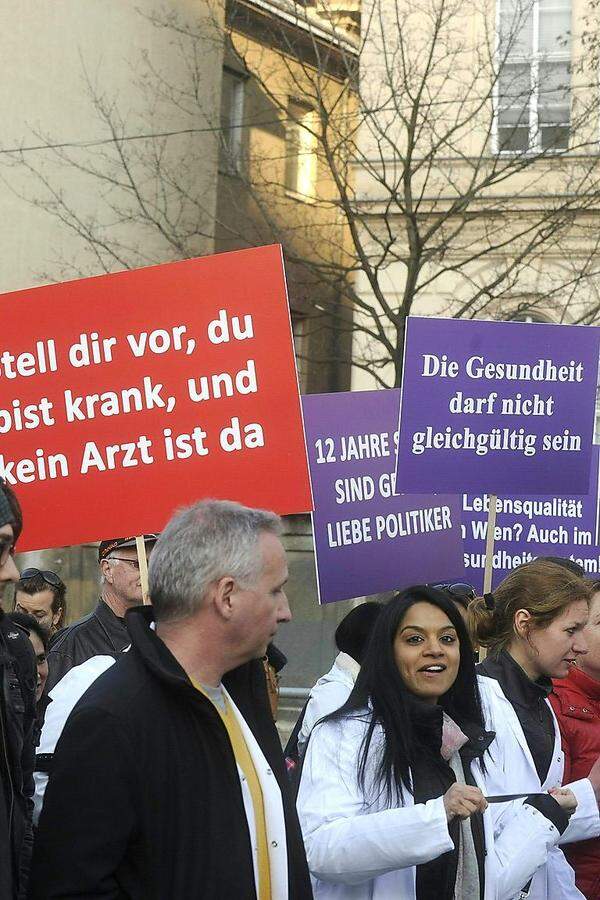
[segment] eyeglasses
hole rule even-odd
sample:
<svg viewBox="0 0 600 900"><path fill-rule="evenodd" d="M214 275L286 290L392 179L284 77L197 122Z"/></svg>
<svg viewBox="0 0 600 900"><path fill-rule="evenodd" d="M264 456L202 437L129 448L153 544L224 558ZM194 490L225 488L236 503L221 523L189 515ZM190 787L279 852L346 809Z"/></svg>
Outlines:
<svg viewBox="0 0 600 900"><path fill-rule="evenodd" d="M29 580L34 578L40 576L46 584L56 587L60 586L61 580L57 574L48 570L41 570L35 567L31 567L24 570L20 575L20 580L23 581Z"/></svg>
<svg viewBox="0 0 600 900"><path fill-rule="evenodd" d="M13 540L8 538L0 538L0 566L4 566L8 561L9 557L14 554L15 549Z"/></svg>
<svg viewBox="0 0 600 900"><path fill-rule="evenodd" d="M139 561L136 559L123 558L111 556L107 558L110 560L125 562L130 564L134 569L139 571L140 566L139 565Z"/></svg>

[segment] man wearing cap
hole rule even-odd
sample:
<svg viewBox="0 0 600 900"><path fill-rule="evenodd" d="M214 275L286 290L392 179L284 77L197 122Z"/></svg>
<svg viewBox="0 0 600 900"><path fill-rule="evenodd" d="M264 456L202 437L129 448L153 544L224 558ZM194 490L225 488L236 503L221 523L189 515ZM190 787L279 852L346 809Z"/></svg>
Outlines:
<svg viewBox="0 0 600 900"><path fill-rule="evenodd" d="M96 608L89 614L65 629L54 641L48 655L49 673L46 688L48 694L70 669L99 654L118 655L129 645L130 641L124 622L125 613L142 602L142 592L135 537L104 540L99 547L99 561L101 576L101 596ZM149 556L157 538L157 534L145 534L146 555Z"/></svg>
<svg viewBox="0 0 600 900"><path fill-rule="evenodd" d="M35 657L27 632L10 622L0 606L0 897L4 900L26 897L28 873L32 846L32 827L31 823L33 786L35 706L35 688L37 677ZM14 548L22 527L22 513L16 497L0 478L0 604L8 586L18 580L18 572L13 559Z"/></svg>

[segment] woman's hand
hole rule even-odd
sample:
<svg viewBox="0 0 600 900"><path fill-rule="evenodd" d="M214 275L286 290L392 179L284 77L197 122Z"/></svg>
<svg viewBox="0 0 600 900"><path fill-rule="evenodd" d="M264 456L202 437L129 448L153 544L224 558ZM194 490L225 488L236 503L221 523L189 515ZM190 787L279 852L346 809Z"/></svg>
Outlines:
<svg viewBox="0 0 600 900"><path fill-rule="evenodd" d="M577 807L577 800L574 794L570 789L557 787L549 790L548 792L559 804L565 813L570 817L575 811Z"/></svg>
<svg viewBox="0 0 600 900"><path fill-rule="evenodd" d="M464 784L454 783L444 795L443 800L447 818L449 822L455 817L462 819L469 818L474 812L483 812L487 807L487 801L479 788Z"/></svg>

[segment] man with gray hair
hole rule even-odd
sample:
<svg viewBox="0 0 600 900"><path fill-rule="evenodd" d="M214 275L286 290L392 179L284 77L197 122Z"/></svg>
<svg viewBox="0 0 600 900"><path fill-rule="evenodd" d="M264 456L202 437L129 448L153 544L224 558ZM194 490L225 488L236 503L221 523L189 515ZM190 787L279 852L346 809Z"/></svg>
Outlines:
<svg viewBox="0 0 600 900"><path fill-rule="evenodd" d="M142 592L135 536L101 541L98 552L101 582L100 597L96 607L88 614L61 631L51 645L48 657L49 674L45 688L47 695L72 668L99 654L117 655L130 643L124 620L125 613L142 602ZM157 538L157 534L144 534L147 557L151 553Z"/></svg>
<svg viewBox="0 0 600 900"><path fill-rule="evenodd" d="M312 896L299 822L289 793L280 744L270 712L261 658L281 623L291 619L284 588L288 575L278 516L225 501L208 500L177 513L157 541L150 563L149 586L153 606L130 611L125 618L132 647L89 688L70 716L59 741L40 822L33 865L31 898L39 900L70 896L162 900L166 898L216 900L306 900Z"/></svg>

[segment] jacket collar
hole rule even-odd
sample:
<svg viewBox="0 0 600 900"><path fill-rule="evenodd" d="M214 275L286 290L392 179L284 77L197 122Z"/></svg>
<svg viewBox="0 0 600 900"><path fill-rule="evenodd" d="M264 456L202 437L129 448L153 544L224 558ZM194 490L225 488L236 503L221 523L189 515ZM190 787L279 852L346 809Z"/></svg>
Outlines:
<svg viewBox="0 0 600 900"><path fill-rule="evenodd" d="M123 641L127 642L127 633L125 620L117 616L106 602L100 599L94 611L93 615L98 621L113 645L114 649L120 651L123 647Z"/></svg>
<svg viewBox="0 0 600 900"><path fill-rule="evenodd" d="M507 651L502 650L497 656L489 656L476 667L478 672L497 681L505 695L511 703L528 708L546 699L552 691L552 681L548 678L541 678L536 681L531 679Z"/></svg>
<svg viewBox="0 0 600 900"><path fill-rule="evenodd" d="M600 701L600 682L579 669L575 666L571 666L568 674L565 679L558 680L559 685L571 683L576 686L589 698L596 701Z"/></svg>
<svg viewBox="0 0 600 900"><path fill-rule="evenodd" d="M340 652L335 659L335 665L337 666L349 675L354 683L360 671L360 665L349 655L344 652Z"/></svg>
<svg viewBox="0 0 600 900"><path fill-rule="evenodd" d="M282 790L287 789L287 777L284 766L280 742L272 716L266 688L263 664L260 660L252 660L226 673L223 677L223 684L260 745L262 751L274 772ZM164 684L189 700L199 710L223 727L220 717L213 705L202 693L195 688L186 673L153 628L154 614L151 606L147 605L130 609L126 614L125 623L132 643L132 654L137 655L150 673Z"/></svg>

